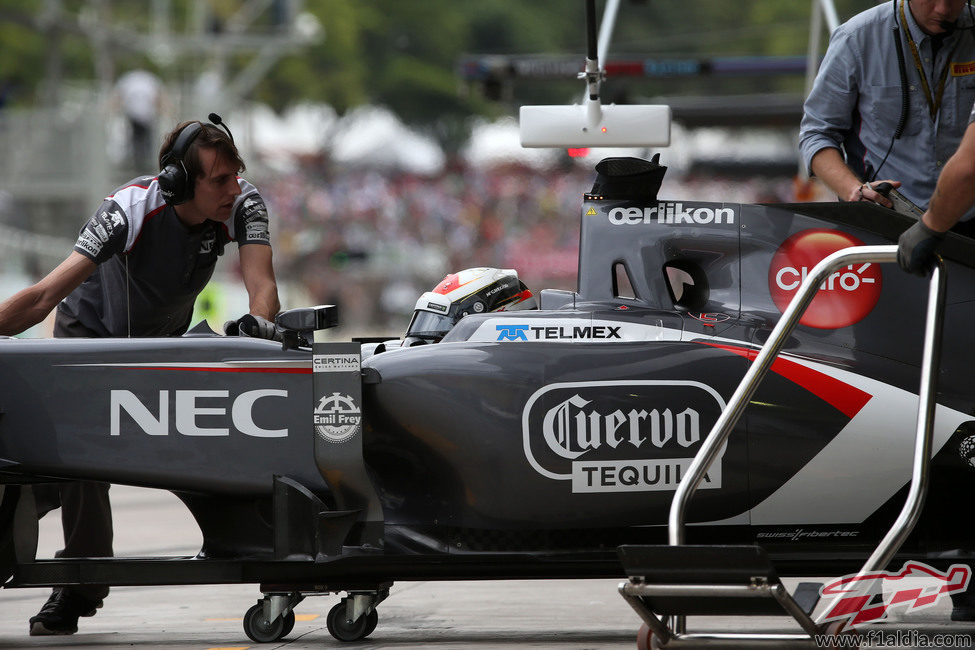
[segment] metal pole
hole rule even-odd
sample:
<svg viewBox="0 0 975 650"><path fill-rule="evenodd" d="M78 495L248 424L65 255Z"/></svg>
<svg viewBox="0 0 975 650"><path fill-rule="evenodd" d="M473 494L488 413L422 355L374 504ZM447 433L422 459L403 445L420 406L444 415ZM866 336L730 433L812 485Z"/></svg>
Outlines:
<svg viewBox="0 0 975 650"><path fill-rule="evenodd" d="M838 17L832 0L812 0L809 36L809 40L807 48L807 57L805 87L804 97L808 97L813 85L818 70L819 50L819 44L822 32L822 23L825 16L830 34L839 26ZM808 171L800 161L798 173L799 178L804 180L808 179Z"/></svg>
<svg viewBox="0 0 975 650"><path fill-rule="evenodd" d="M830 33L832 33L839 25L838 17L833 0L818 0L827 22Z"/></svg>
<svg viewBox="0 0 975 650"><path fill-rule="evenodd" d="M811 15L808 46L807 51L805 90L804 96L808 96L810 92L818 70L818 64L820 45L820 40L822 32L822 13L819 9L818 4L818 0L812 0Z"/></svg>
<svg viewBox="0 0 975 650"><path fill-rule="evenodd" d="M936 406L937 380L940 366L946 285L946 275L943 261L939 258L933 270L929 287L922 359L912 476L909 493L900 513L891 528L860 570L858 577L885 569L914 528L922 512L929 483L932 433ZM820 623L832 607L825 607L816 621Z"/></svg>
<svg viewBox="0 0 975 650"><path fill-rule="evenodd" d="M619 8L619 0L608 0L604 10L599 32L598 41L598 60L602 70L605 66Z"/></svg>
<svg viewBox="0 0 975 650"><path fill-rule="evenodd" d="M917 415L914 460L911 488L907 501L893 527L864 566L864 571L880 570L886 566L914 527L921 512L929 480L929 469L931 453L931 439L936 406L937 380L940 365L946 282L944 264L940 259L933 271L929 289L919 393L919 406Z"/></svg>
<svg viewBox="0 0 975 650"><path fill-rule="evenodd" d="M677 488L670 510L668 524L669 545L680 545L684 543L684 521L687 502L712 464L731 431L740 418L760 381L770 367L789 336L822 284L835 269L845 265L869 262L874 263L896 262L897 245L867 246L844 249L831 254L814 267L802 284L726 406L689 467L687 473Z"/></svg>

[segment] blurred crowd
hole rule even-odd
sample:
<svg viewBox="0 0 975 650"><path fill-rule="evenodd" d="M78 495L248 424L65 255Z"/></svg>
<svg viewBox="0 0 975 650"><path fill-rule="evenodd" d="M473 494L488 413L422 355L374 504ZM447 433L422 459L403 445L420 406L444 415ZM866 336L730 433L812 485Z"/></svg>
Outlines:
<svg viewBox="0 0 975 650"><path fill-rule="evenodd" d="M272 212L277 276L304 289L312 304L338 304L343 326L395 334L405 328L417 298L450 272L477 266L513 268L534 292L544 288L576 289L580 212L583 194L590 189L596 174L591 167L566 160L564 165L543 170L517 165L501 165L478 169L458 163L433 178L393 171L338 169L319 160L304 161L297 169L257 180ZM741 202L789 201L794 197L792 178L723 179L686 176L665 181L659 195L662 199Z"/></svg>

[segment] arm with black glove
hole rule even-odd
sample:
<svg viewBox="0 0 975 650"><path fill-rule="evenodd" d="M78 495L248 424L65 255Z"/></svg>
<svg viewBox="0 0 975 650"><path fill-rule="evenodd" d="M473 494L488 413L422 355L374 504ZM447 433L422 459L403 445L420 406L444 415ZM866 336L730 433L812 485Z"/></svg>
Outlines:
<svg viewBox="0 0 975 650"><path fill-rule="evenodd" d="M922 276L926 275L934 261L937 249L946 233L936 231L926 226L923 220L919 220L899 237L897 254L897 261L903 270Z"/></svg>
<svg viewBox="0 0 975 650"><path fill-rule="evenodd" d="M975 203L975 122L969 124L959 147L944 166L926 212L921 219L899 237L897 258L900 266L906 271L923 275L927 272L945 232L957 223L960 219Z"/></svg>
<svg viewBox="0 0 975 650"><path fill-rule="evenodd" d="M236 320L229 321L224 324L225 333L230 336L246 336L282 342L282 334L275 324L261 317L250 314L246 314Z"/></svg>

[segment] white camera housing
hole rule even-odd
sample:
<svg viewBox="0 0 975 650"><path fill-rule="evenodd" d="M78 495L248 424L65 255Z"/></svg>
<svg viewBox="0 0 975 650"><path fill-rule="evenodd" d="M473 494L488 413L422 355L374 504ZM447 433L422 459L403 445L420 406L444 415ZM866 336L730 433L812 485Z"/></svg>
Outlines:
<svg viewBox="0 0 975 650"><path fill-rule="evenodd" d="M670 145L671 121L671 107L666 105L600 105L598 99L589 99L584 105L524 106L520 108L520 138L522 147L660 147Z"/></svg>

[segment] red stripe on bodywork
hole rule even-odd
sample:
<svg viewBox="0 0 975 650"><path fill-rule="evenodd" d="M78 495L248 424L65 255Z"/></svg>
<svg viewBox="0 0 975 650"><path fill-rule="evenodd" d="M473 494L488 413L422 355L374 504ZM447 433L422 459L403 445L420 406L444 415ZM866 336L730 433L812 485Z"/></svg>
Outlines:
<svg viewBox="0 0 975 650"><path fill-rule="evenodd" d="M819 371L811 369L793 361L779 357L773 363L770 369L780 375L804 388L822 399L851 419L861 410L872 397L869 393ZM751 349L721 344L702 342L703 344L728 351L751 360L757 357L758 352Z"/></svg>
<svg viewBox="0 0 975 650"><path fill-rule="evenodd" d="M311 374L313 369L307 368L226 368L204 367L184 367L162 366L141 366L137 367L129 367L129 369L150 370L166 370L185 371L208 372L225 372L248 373L267 373L290 374Z"/></svg>

